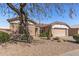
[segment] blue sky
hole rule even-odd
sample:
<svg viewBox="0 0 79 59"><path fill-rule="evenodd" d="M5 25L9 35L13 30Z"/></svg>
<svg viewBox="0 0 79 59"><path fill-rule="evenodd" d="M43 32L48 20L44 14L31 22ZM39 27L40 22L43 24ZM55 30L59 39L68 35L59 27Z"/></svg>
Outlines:
<svg viewBox="0 0 79 59"><path fill-rule="evenodd" d="M79 24L79 4L77 4L76 5L74 4L73 6L72 4L61 4L61 8L66 11L62 14L62 16L60 16L56 12L55 6L54 6L55 4L50 4L50 7L49 8L46 8L43 5L45 4L42 5L42 4L39 4L40 6L43 6L45 11L47 10L47 13L46 13L48 16L50 16L50 17L43 16L42 14L38 14L37 16L36 13L34 13L36 15L32 16L32 14L28 11L29 12L29 16L32 19L36 21L39 21L40 20L41 23L45 23L45 24L48 24L56 21L61 21L66 23L69 24L71 26L71 25L76 25L76 24ZM9 23L7 22L7 19L11 18L16 17L17 15L14 15L14 12L10 8L8 9L6 4L3 4L0 6L0 27L9 27ZM69 14L69 10L71 8L75 9L75 12L77 16L74 17L73 19L69 17L68 13ZM17 5L16 7L18 7ZM4 11L6 12L4 13ZM10 13L8 11L10 11ZM51 8L49 9L49 8ZM35 11L35 10L34 10ZM51 11L50 11L51 10ZM6 13L6 14L5 13ZM5 15L4 15L5 14Z"/></svg>

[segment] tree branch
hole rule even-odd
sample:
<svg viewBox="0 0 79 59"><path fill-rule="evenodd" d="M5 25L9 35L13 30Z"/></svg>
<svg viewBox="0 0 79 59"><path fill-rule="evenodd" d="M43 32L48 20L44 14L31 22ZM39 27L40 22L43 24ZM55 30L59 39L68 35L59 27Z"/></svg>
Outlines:
<svg viewBox="0 0 79 59"><path fill-rule="evenodd" d="M7 3L8 6L15 12L19 15L21 14L19 10L12 5L11 3Z"/></svg>
<svg viewBox="0 0 79 59"><path fill-rule="evenodd" d="M26 3L20 3L20 5L23 9L26 5Z"/></svg>

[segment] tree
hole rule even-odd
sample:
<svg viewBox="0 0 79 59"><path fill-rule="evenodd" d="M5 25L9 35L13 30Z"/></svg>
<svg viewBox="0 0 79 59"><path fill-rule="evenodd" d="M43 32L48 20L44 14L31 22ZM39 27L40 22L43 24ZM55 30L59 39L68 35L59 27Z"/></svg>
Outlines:
<svg viewBox="0 0 79 59"><path fill-rule="evenodd" d="M65 9L63 8L64 7L64 4L48 4L48 3L45 3L45 4L36 4L35 2L34 4L29 4L31 6L30 8L27 8L28 7L28 4L25 3L19 3L15 6L14 4L11 4L11 3L7 3L7 6L12 10L20 17L20 20L19 21L20 21L20 29L19 29L19 34L25 34L25 36L27 36L26 40L27 39L27 42L30 43L30 34L28 29L28 20L27 19L28 19L28 16L30 14L34 16L36 14L38 16L38 19L40 19L39 16L41 14L42 16L45 16L45 19L46 17L51 17L51 11L54 10L52 8L53 5L55 9L57 14L60 16L62 16L64 12L65 13ZM75 9L73 7L69 9L69 11L68 14L70 18L73 18L75 16ZM16 8L17 5L19 5L19 8ZM27 12L28 10L29 12ZM49 15L48 13L50 13ZM48 36L50 36L49 34ZM6 12L3 12L6 13ZM29 12L31 12L29 13ZM72 4L73 5L73 4ZM8 9L8 8L7 8ZM22 30L22 31L21 31ZM49 37L48 37L49 38Z"/></svg>
<svg viewBox="0 0 79 59"><path fill-rule="evenodd" d="M52 28L51 24L48 28L47 33L47 39L50 40L52 35L51 26Z"/></svg>
<svg viewBox="0 0 79 59"><path fill-rule="evenodd" d="M28 43L32 42L29 40L31 39L30 36L31 38L28 28L28 20L26 19L28 19L26 14L25 13L23 9L24 9L24 7L28 4L24 3L20 3L20 5L19 9L15 8L15 5L14 7L11 3L7 3L8 6L15 12L19 15L20 19L19 21L20 21L19 34L23 34L28 38L24 38L28 40L27 41Z"/></svg>

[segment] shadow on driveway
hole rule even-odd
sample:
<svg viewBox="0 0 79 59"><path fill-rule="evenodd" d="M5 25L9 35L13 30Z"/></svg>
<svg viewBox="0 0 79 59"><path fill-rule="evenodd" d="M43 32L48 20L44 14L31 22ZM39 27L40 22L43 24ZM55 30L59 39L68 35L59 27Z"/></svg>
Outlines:
<svg viewBox="0 0 79 59"><path fill-rule="evenodd" d="M79 42L70 40L65 40L65 42L67 42L79 44Z"/></svg>

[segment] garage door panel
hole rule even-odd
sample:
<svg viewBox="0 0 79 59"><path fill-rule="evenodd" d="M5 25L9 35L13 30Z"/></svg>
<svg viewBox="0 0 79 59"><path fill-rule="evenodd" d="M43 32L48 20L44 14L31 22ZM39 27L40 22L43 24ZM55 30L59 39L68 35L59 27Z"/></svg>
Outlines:
<svg viewBox="0 0 79 59"><path fill-rule="evenodd" d="M53 29L52 32L53 36L66 36L66 29Z"/></svg>

